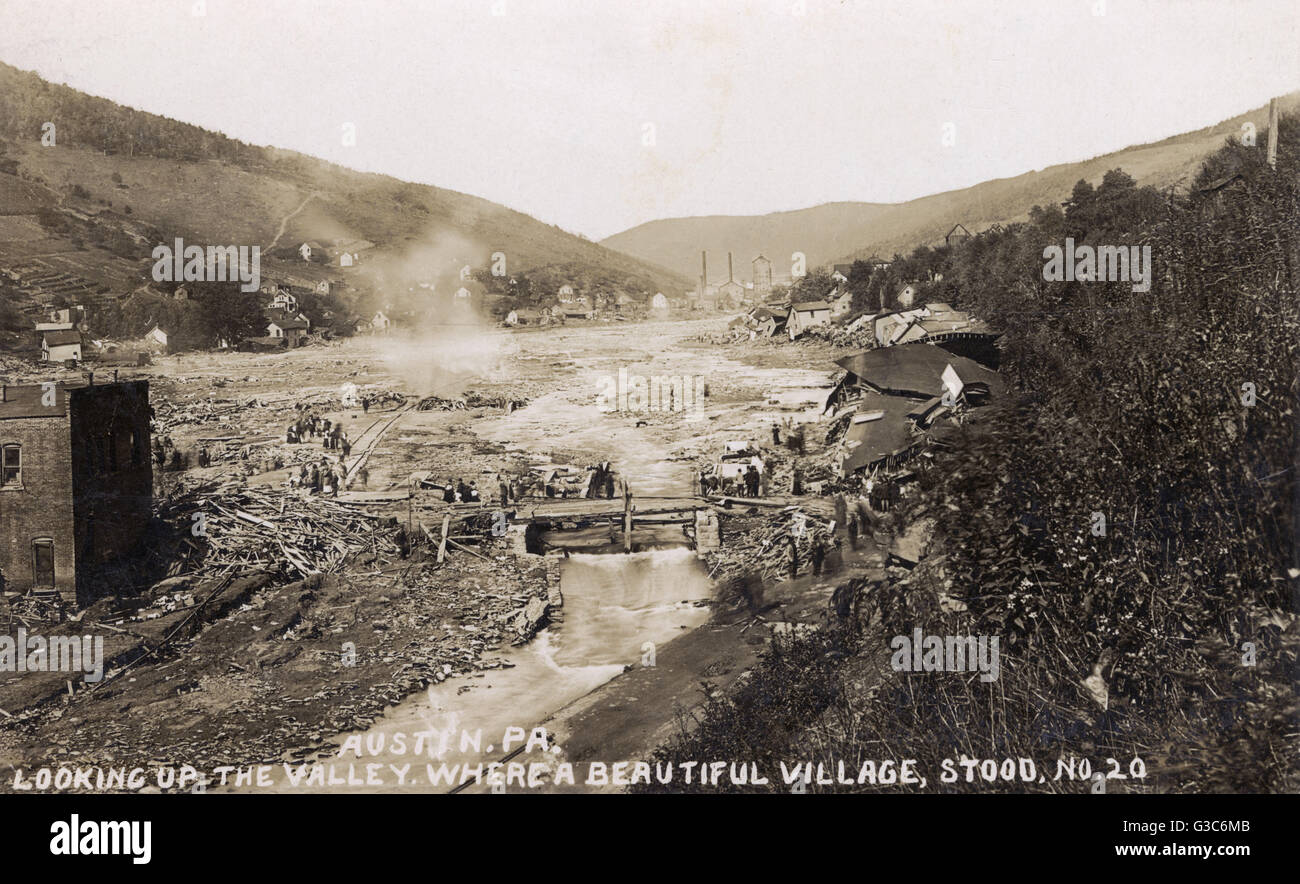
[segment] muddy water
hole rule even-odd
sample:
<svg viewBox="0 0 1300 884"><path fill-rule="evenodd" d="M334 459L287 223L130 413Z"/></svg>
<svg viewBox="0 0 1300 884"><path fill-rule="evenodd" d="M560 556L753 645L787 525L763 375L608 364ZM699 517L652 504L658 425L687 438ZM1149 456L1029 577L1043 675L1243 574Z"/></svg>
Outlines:
<svg viewBox="0 0 1300 884"><path fill-rule="evenodd" d="M350 762L361 780L363 765L381 763L384 785L333 786L359 792L449 792L447 782L431 783L427 766L485 765L505 757L502 740L511 726L528 731L555 712L621 673L627 665L639 665L650 644L658 646L706 621L709 609L694 603L711 597L711 584L692 550L683 548L626 555L574 555L562 563L563 621L542 631L530 644L501 653L514 666L485 672L481 677L449 679L405 700L368 731L342 737L361 736L362 755L349 752L321 763L334 765L338 777L345 777ZM388 765L410 765L403 784ZM540 749L515 759L522 762L542 760ZM424 734L420 755L416 754L416 734Z"/></svg>

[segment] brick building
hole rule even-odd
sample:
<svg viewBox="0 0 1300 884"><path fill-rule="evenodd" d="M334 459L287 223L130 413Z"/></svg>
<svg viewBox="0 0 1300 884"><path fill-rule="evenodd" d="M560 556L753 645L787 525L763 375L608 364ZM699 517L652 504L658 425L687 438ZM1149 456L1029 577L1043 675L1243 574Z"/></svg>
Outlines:
<svg viewBox="0 0 1300 884"><path fill-rule="evenodd" d="M152 468L150 456L150 414L148 382L138 381L94 385L92 375L86 384L0 386L0 570L8 590L22 592L33 589L55 589L67 604L82 606L106 590L95 579L98 567L133 552L150 522L152 507Z"/></svg>

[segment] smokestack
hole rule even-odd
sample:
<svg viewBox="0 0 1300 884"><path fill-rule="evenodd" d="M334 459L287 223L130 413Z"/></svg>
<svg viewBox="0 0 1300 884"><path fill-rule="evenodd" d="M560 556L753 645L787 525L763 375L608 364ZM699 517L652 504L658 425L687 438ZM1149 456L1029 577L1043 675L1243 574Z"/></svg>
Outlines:
<svg viewBox="0 0 1300 884"><path fill-rule="evenodd" d="M707 251L701 251L702 265L702 270L700 282L700 298L702 301L706 293L707 283Z"/></svg>
<svg viewBox="0 0 1300 884"><path fill-rule="evenodd" d="M728 251L728 278L729 282L734 281L733 268L732 253Z"/></svg>

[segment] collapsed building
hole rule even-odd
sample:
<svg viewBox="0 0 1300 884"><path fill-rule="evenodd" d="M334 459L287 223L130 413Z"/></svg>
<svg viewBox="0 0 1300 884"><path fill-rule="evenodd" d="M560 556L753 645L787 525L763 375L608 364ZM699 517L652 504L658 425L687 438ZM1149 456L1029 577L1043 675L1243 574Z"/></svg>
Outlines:
<svg viewBox="0 0 1300 884"><path fill-rule="evenodd" d="M96 384L92 374L84 384L0 385L0 575L6 591L56 595L68 606L83 606L100 593L95 577L100 567L134 553L149 524L152 512L152 466L150 456L150 410L148 381Z"/></svg>
<svg viewBox="0 0 1300 884"><path fill-rule="evenodd" d="M970 359L951 354L944 349L919 342L862 351L835 361L846 373L828 397L824 411L833 415L828 441L835 446L835 463L843 475L898 467L924 449L943 418L965 409L980 406L1004 392L1003 383L997 373Z"/></svg>

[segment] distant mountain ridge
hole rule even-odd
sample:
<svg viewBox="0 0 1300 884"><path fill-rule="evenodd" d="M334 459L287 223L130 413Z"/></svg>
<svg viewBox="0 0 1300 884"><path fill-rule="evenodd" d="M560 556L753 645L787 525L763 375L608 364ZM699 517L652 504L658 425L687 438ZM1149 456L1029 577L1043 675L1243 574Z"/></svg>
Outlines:
<svg viewBox="0 0 1300 884"><path fill-rule="evenodd" d="M804 209L751 216L706 216L653 220L601 240L601 244L697 280L700 273L700 251L709 252L709 279L715 282L726 278L726 252L734 253L737 280L750 280L749 262L761 252L773 262L774 274L789 266L791 253L803 252L811 266L910 252L915 246L939 244L957 222L973 233L995 224L1023 220L1033 206L1066 200L1077 180L1086 179L1096 185L1108 169L1122 168L1141 184L1164 188L1190 179L1202 160L1251 121L1262 134L1267 124L1267 105L1211 126L1149 144L1132 146L1088 160L1064 164L894 204L837 201ZM1284 96L1280 102L1282 113L1300 107L1300 91Z"/></svg>

